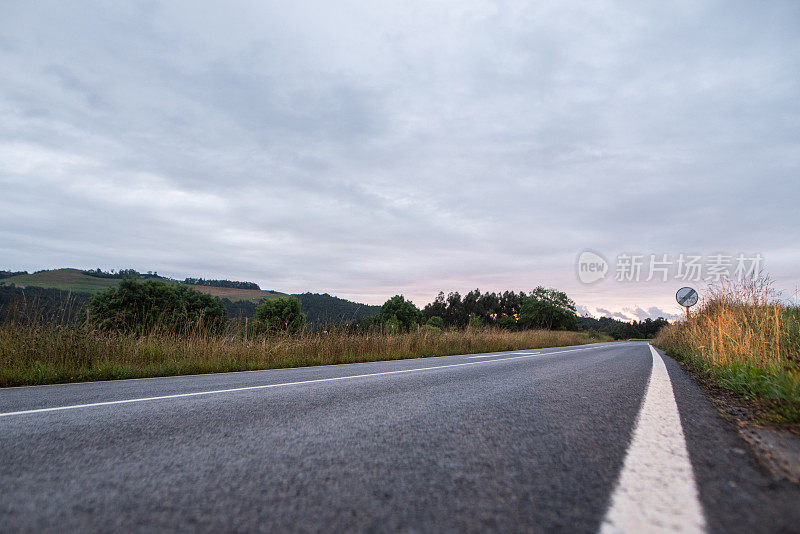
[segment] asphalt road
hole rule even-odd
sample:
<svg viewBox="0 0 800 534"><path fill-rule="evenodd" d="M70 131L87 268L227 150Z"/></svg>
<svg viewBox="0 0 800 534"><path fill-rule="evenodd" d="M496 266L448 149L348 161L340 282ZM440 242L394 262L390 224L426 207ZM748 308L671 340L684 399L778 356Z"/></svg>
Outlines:
<svg viewBox="0 0 800 534"><path fill-rule="evenodd" d="M632 342L474 356L458 356L282 370L6 389L0 390L0 532L143 531L291 531L424 532L473 531L598 532L609 511L615 492L627 478L621 476L656 362L648 343ZM722 420L693 380L673 361L664 357L679 416L705 525L709 532L800 532L800 492L797 485L774 478L761 468L737 434ZM668 512L672 503L663 499L659 506Z"/></svg>

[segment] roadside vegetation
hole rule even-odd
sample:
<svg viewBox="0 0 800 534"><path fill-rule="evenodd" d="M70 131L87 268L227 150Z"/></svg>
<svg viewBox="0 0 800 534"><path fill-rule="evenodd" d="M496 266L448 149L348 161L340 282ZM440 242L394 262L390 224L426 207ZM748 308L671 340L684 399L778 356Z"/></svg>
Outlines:
<svg viewBox="0 0 800 534"><path fill-rule="evenodd" d="M576 345L609 339L595 333L535 330L515 332L494 328L469 329L445 332L433 332L427 329L412 332L375 334L354 333L343 330L304 333L294 336L280 336L272 338L246 338L242 335L222 336L197 332L188 335L154 332L141 336L130 334L90 331L80 328L13 326L3 324L0 328L0 387L80 381L132 378L279 368L361 362Z"/></svg>
<svg viewBox="0 0 800 534"><path fill-rule="evenodd" d="M13 297L30 294L10 287L1 290L10 298L0 302L0 387L54 383L280 368L565 346L612 340L609 336L594 331L578 332L567 329L576 326L574 304L564 293L541 288L509 300L511 316L477 305L481 299L461 299L456 292L442 308L418 308L399 294L389 299L374 315L347 322L309 325L299 299L289 296L264 300L250 317L228 318L220 300L186 286L150 279L144 281L127 278L87 301L65 292L46 294L45 304Z"/></svg>
<svg viewBox="0 0 800 534"><path fill-rule="evenodd" d="M743 284L724 284L710 289L709 294L698 307L693 308L689 319L663 328L654 340L654 344L682 363L708 383L731 393L740 399L758 405L769 422L784 424L800 424L800 308L780 301L771 289L769 279L761 279Z"/></svg>
<svg viewBox="0 0 800 534"><path fill-rule="evenodd" d="M155 330L180 334L185 334L195 331L219 332L225 328L226 310L219 300L207 294L198 292L185 285L170 284L155 280L137 281L133 279L123 279L117 287L111 287L91 299L86 315L87 327L102 331L113 331L125 333L146 334Z"/></svg>

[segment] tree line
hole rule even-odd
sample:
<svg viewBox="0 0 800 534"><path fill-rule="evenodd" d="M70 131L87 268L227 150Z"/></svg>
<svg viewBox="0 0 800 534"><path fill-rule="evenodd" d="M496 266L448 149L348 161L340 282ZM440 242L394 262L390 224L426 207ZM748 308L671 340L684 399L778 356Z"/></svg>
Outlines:
<svg viewBox="0 0 800 534"><path fill-rule="evenodd" d="M145 274L134 269L124 269L105 271L99 268L82 271L81 272L86 275L98 278L117 279L159 279L177 282L176 280L158 275L157 271L147 271ZM214 287L256 290L260 290L260 286L255 282L197 278L193 277L187 277L181 283L188 285L194 285ZM12 276L15 274L28 274L26 273L13 273L6 276Z"/></svg>
<svg viewBox="0 0 800 534"><path fill-rule="evenodd" d="M560 330L576 328L576 305L566 293L556 289L539 286L528 293L511 291L497 292L485 292L475 289L462 296L457 292L451 292L445 297L444 292L439 292L434 301L423 308L422 315L426 322L434 317L440 317L445 327L463 327L470 324L497 326L511 330L533 328L542 328Z"/></svg>
<svg viewBox="0 0 800 534"><path fill-rule="evenodd" d="M134 269L120 269L116 271L104 271L99 268L80 271L84 274L96 278L119 279L156 279L161 278L156 271L148 271L145 273L141 273Z"/></svg>
<svg viewBox="0 0 800 534"><path fill-rule="evenodd" d="M662 317L655 319L648 318L642 321L625 322L614 318L606 317L597 318L583 316L578 318L578 327L582 330L592 330L608 334L617 340L622 339L647 339L655 337L658 332L670 323Z"/></svg>
<svg viewBox="0 0 800 534"><path fill-rule="evenodd" d="M421 310L401 295L396 295L385 302L376 316L358 321L358 326L363 329L384 325L390 330L408 330L422 326L440 329L488 326L494 326L510 330L538 329L565 330L578 328L575 303L562 291L540 286L528 293L507 291L501 293L483 292L478 289L472 290L462 297L457 291L446 295L440 291L435 299Z"/></svg>
<svg viewBox="0 0 800 534"><path fill-rule="evenodd" d="M183 284L192 285L217 287L256 290L260 290L260 286L256 283L252 282L210 279L196 278L188 277L184 279Z"/></svg>
<svg viewBox="0 0 800 534"><path fill-rule="evenodd" d="M156 280L124 278L118 286L109 288L90 299L89 295L35 287L23 288L0 284L0 321L78 323L83 321L96 328L141 334L157 329L174 333L196 331L223 332L231 318L245 318L251 334L294 334L310 326L322 330L333 324L357 332L400 332L421 329L441 331L445 329L490 326L513 330L538 329L565 330L593 330L606 333L617 339L652 337L669 322L661 318L628 323L611 318L577 317L575 303L564 292L551 288L538 287L528 293L508 291L500 293L482 292L476 288L462 297L458 292L441 293L421 310L401 295L394 295L381 306L368 306L330 296L307 293L294 296L267 299L260 304L245 301L233 302L196 291L189 286Z"/></svg>

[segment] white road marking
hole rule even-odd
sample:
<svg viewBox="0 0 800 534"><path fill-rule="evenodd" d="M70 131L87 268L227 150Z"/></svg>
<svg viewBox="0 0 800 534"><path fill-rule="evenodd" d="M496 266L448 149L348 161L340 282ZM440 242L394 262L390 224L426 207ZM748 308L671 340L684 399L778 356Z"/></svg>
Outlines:
<svg viewBox="0 0 800 534"><path fill-rule="evenodd" d="M602 534L620 533L659 532L673 532L700 533L705 532L705 521L691 464L670 379L664 361L651 345L653 364L649 383L639 412L635 429L611 503L600 530Z"/></svg>
<svg viewBox="0 0 800 534"><path fill-rule="evenodd" d="M488 358L504 356L506 353L494 353L490 354L482 354L478 355L466 356L467 359ZM537 354L532 352L515 352L511 354L518 355L532 355Z"/></svg>
<svg viewBox="0 0 800 534"><path fill-rule="evenodd" d="M552 352L540 353L542 352L519 352L513 354L522 355L552 355L576 351L589 350L597 347L585 347L587 348L573 349L563 350ZM487 355L483 355L467 356L468 359L479 358L488 358L497 356L501 356L503 354L489 354Z"/></svg>
<svg viewBox="0 0 800 534"><path fill-rule="evenodd" d="M395 374L419 372L448 368L482 364L528 358L542 354L525 354L490 360L452 364L438 366L390 371L355 375L272 384L232 388L158 396L81 404L0 413L0 417L51 412L94 407L136 403L141 402L199 396L274 388L296 385L310 384ZM572 349L576 350L588 350L586 349Z"/></svg>

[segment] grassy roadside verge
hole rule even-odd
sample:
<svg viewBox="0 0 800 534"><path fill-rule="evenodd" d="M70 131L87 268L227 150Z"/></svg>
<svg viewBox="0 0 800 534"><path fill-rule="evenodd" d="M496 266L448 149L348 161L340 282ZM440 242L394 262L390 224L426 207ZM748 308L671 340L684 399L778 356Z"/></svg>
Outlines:
<svg viewBox="0 0 800 534"><path fill-rule="evenodd" d="M517 332L486 328L447 332L427 331L386 335L373 335L338 333L316 334L270 339L247 340L240 337L204 335L181 336L156 334L141 337L88 331L78 327L1 325L0 330L0 387L87 381L239 371L374 361L566 346L611 340L596 333L536 330Z"/></svg>
<svg viewBox="0 0 800 534"><path fill-rule="evenodd" d="M772 298L768 285L762 281L738 287L726 286L713 289L708 297L687 321L677 323L663 329L652 343L682 364L700 380L713 388L719 388L750 407L752 412L761 414L759 422L796 429L800 427L800 309L784 305Z"/></svg>

